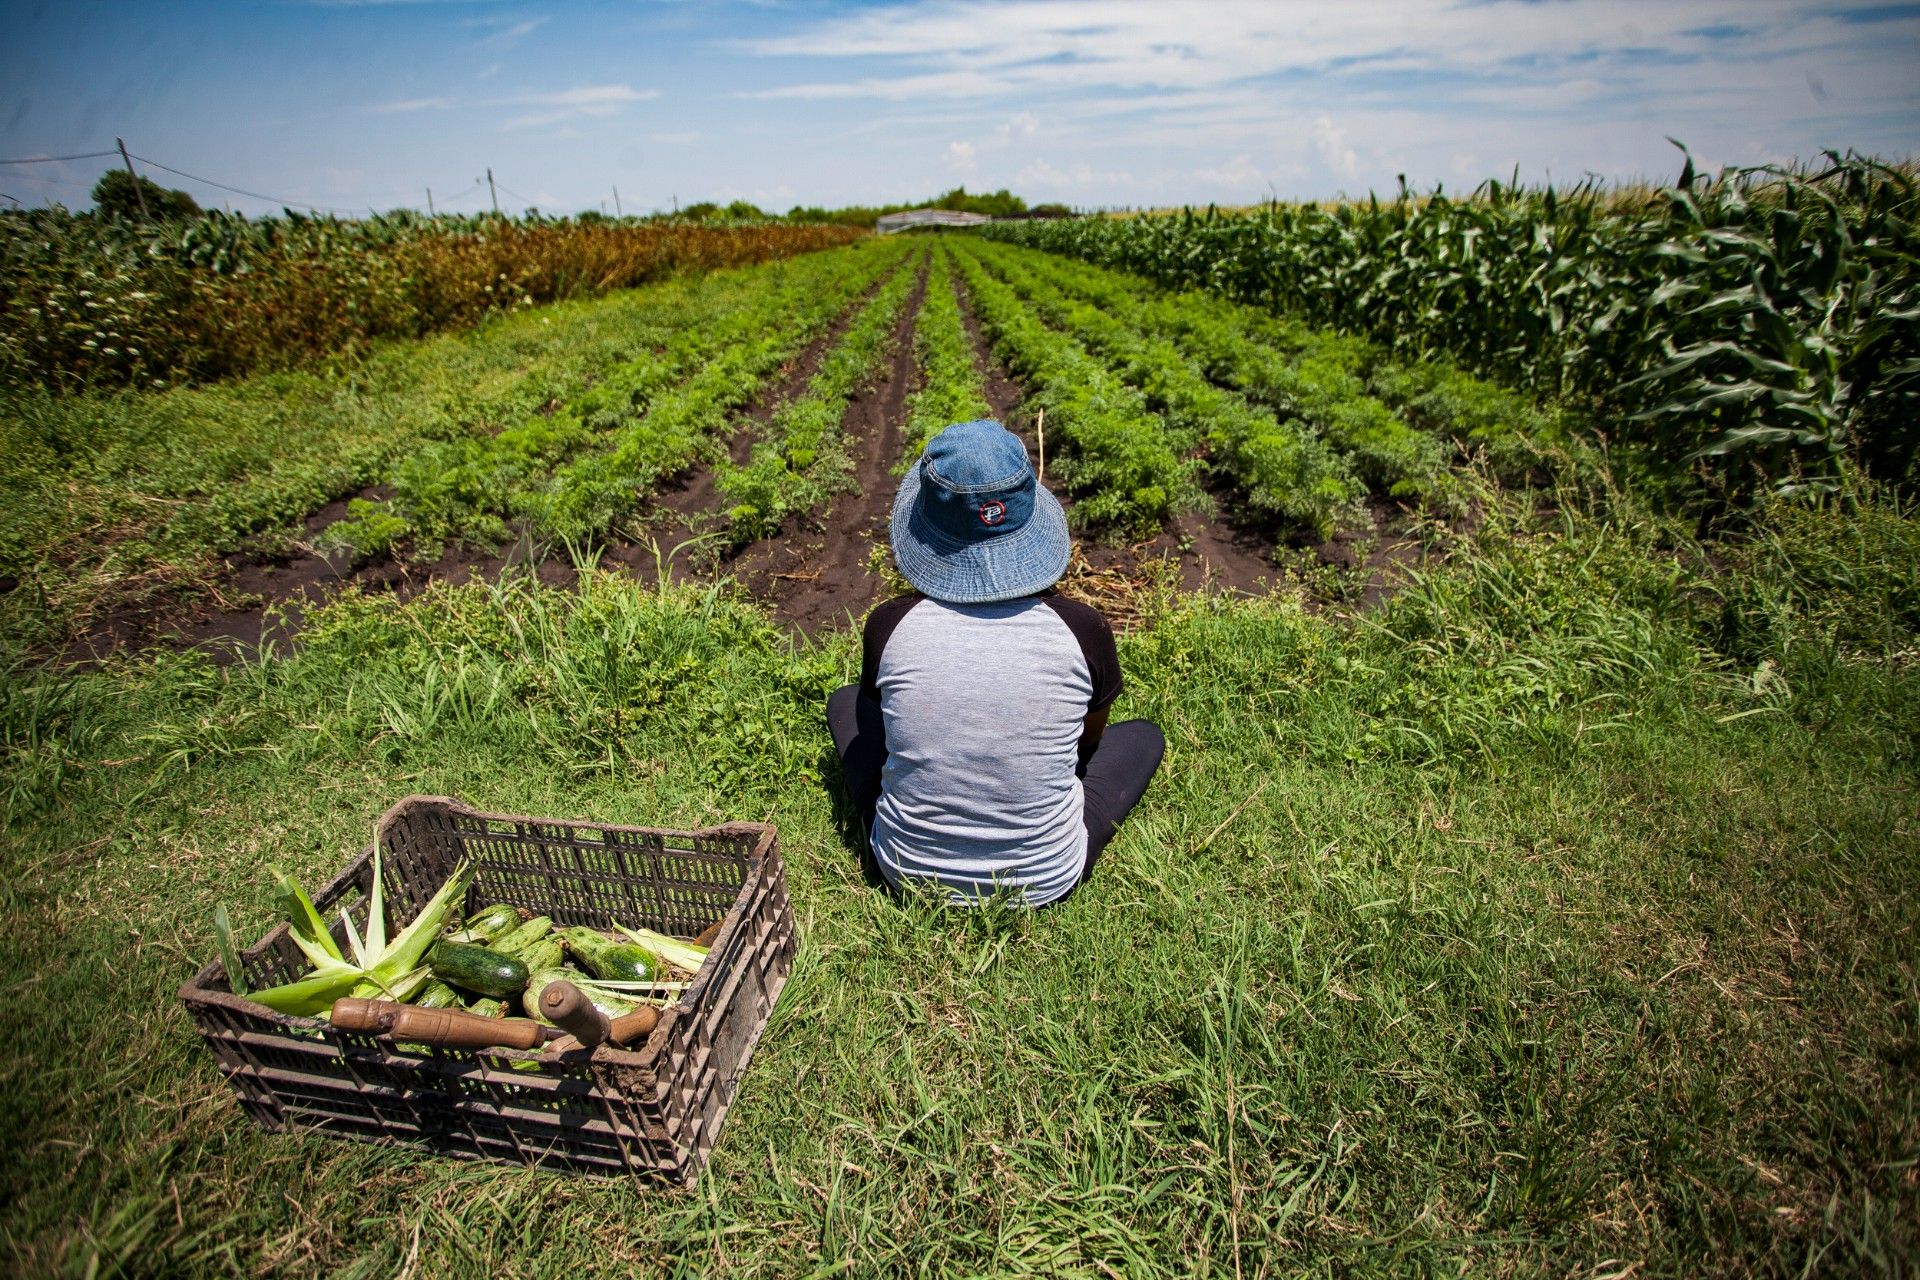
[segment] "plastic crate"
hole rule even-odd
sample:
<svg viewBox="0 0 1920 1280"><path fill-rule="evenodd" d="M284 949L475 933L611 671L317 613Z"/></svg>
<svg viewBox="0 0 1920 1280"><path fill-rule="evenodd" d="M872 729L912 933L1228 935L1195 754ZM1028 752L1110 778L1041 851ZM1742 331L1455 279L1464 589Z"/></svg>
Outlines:
<svg viewBox="0 0 1920 1280"><path fill-rule="evenodd" d="M476 873L465 909L505 902L554 919L558 925L641 926L686 939L719 926L705 963L643 1044L541 1054L531 1069L529 1051L401 1048L387 1038L337 1032L326 1019L286 1016L233 994L222 964L209 964L179 992L242 1107L266 1129L314 1132L572 1172L694 1182L704 1166L757 1040L791 968L796 936L774 827L745 823L682 831L481 813L449 797L412 796L391 808L378 825L386 901L395 925L409 921L464 859ZM282 923L240 958L251 986L261 988L300 978L310 969ZM344 906L362 927L372 885L371 844L314 899L324 918L335 919Z"/></svg>

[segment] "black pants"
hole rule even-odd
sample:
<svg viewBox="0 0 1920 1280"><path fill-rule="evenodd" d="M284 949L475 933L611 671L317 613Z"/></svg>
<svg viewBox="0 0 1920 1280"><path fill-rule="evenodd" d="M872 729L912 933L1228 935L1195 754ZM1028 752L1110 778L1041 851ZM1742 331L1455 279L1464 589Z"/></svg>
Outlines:
<svg viewBox="0 0 1920 1280"><path fill-rule="evenodd" d="M1108 725L1091 757L1077 771L1083 782L1085 823L1088 834L1088 853L1081 879L1085 880L1120 824L1141 797L1164 757L1165 742L1161 730L1149 720L1131 720ZM877 701L859 696L857 685L846 685L835 691L827 701L827 721L844 771L849 797L858 811L865 831L870 833L881 788L882 767L887 754L881 708ZM869 846L863 846L862 859L871 879L879 879Z"/></svg>

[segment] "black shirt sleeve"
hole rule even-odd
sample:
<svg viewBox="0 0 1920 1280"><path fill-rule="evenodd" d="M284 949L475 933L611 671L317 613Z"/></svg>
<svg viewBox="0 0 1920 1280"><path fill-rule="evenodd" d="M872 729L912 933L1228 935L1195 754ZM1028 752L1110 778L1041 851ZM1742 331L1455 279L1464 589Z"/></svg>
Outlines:
<svg viewBox="0 0 1920 1280"><path fill-rule="evenodd" d="M898 624L914 606L924 598L916 592L883 602L870 612L864 624L862 666L859 687L859 696L879 700L877 682L879 665L885 645Z"/></svg>
<svg viewBox="0 0 1920 1280"><path fill-rule="evenodd" d="M1093 693L1088 710L1090 714L1110 707L1122 691L1123 683L1113 631L1104 616L1091 606L1055 595L1042 597L1067 626L1082 650L1092 679Z"/></svg>

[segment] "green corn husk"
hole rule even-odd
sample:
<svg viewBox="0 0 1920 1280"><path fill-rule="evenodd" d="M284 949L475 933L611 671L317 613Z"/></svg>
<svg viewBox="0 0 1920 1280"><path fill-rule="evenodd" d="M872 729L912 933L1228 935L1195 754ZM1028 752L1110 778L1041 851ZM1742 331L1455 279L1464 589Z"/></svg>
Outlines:
<svg viewBox="0 0 1920 1280"><path fill-rule="evenodd" d="M467 1007L467 1011L479 1016L497 1018L506 1016L506 1008L503 1002L497 999L485 998L476 1001Z"/></svg>
<svg viewBox="0 0 1920 1280"><path fill-rule="evenodd" d="M616 924L614 928L642 947L653 952L666 962L690 973L697 971L706 959L709 949L645 929L635 929Z"/></svg>
<svg viewBox="0 0 1920 1280"><path fill-rule="evenodd" d="M309 896L299 884L276 867L268 867L276 882L275 902L280 914L287 920L292 937L311 963L319 967L327 961L345 962L346 958L328 930Z"/></svg>
<svg viewBox="0 0 1920 1280"><path fill-rule="evenodd" d="M341 962L335 962L298 981L252 992L248 998L280 1013L296 1016L314 1016L326 1012L337 999L353 994L356 986L362 981L363 973L358 967Z"/></svg>
<svg viewBox="0 0 1920 1280"><path fill-rule="evenodd" d="M426 952L442 930L446 916L454 904L462 899L470 886L473 873L470 865L462 863L400 935L384 952L369 970L368 977L377 986L389 986L421 966Z"/></svg>
<svg viewBox="0 0 1920 1280"><path fill-rule="evenodd" d="M233 938L226 907L222 904L216 906L214 914L214 926L223 964L231 992L244 997L249 994L248 985Z"/></svg>

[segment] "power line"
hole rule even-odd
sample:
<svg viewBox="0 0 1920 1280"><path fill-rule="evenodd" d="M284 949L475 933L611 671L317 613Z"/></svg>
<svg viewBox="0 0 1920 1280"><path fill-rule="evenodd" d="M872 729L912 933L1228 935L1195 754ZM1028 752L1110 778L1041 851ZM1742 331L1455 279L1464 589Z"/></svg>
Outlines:
<svg viewBox="0 0 1920 1280"><path fill-rule="evenodd" d="M117 155L117 151L111 150L60 156L0 159L0 165L40 164L99 158Z"/></svg>
<svg viewBox="0 0 1920 1280"><path fill-rule="evenodd" d="M530 206L536 202L505 187L502 183L499 187L500 191L524 202Z"/></svg>
<svg viewBox="0 0 1920 1280"><path fill-rule="evenodd" d="M358 210L316 205L302 201L285 200L272 196L239 188L185 172L136 154L133 158L144 164L182 178L251 198L278 204L284 207L295 207L321 212L357 216Z"/></svg>

